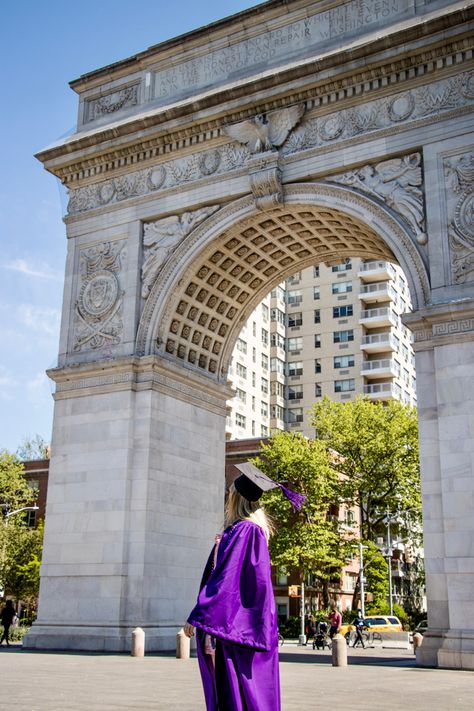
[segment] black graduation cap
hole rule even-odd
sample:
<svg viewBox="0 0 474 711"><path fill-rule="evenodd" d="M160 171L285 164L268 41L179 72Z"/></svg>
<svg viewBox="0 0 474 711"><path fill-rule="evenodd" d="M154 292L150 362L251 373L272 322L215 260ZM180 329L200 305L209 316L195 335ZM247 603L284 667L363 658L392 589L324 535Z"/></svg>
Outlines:
<svg viewBox="0 0 474 711"><path fill-rule="evenodd" d="M234 485L239 494L249 501L253 502L258 501L263 494L265 492L278 487L296 509L300 510L306 498L305 496L286 488L286 487L270 478L250 462L243 462L234 466L243 473L234 480Z"/></svg>

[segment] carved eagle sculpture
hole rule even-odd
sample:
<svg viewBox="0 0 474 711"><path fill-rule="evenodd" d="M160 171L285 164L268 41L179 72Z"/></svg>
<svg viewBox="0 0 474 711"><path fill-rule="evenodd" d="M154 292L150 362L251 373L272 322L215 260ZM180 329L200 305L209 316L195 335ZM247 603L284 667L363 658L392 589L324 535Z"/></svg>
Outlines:
<svg viewBox="0 0 474 711"><path fill-rule="evenodd" d="M295 127L300 120L305 110L305 104L301 104L266 114L260 114L251 119L225 127L224 132L232 138L248 146L251 153L257 153L274 150L283 144L291 130Z"/></svg>

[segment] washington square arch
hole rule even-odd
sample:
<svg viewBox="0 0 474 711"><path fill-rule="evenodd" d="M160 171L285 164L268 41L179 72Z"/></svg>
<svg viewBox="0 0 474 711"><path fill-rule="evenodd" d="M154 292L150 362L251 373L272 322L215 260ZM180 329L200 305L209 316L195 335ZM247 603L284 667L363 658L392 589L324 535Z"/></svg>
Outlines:
<svg viewBox="0 0 474 711"><path fill-rule="evenodd" d="M69 191L67 222L68 251L58 366L48 373L56 383L53 437L39 615L25 642L27 647L116 651L129 649L131 630L139 624L146 632L148 650L170 650L194 600L204 559L223 515L227 369L237 336L250 313L274 286L302 268L354 256L398 262L408 279L414 311L403 318L413 333L417 370L429 628L417 660L422 664L474 669L474 122L473 2L440 0L272 0L83 76L70 84L79 97L78 131L37 156Z"/></svg>

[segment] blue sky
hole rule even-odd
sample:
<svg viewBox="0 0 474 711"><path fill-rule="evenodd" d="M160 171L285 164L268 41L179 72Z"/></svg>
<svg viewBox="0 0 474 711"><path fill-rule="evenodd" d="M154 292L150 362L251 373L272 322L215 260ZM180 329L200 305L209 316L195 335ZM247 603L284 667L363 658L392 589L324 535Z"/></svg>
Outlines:
<svg viewBox="0 0 474 711"><path fill-rule="evenodd" d="M1 49L1 87L0 131L2 152L0 188L0 447L14 452L24 437L38 434L50 441L53 409L52 386L44 371L56 364L66 244L63 216L66 199L59 182L34 159L34 153L72 131L75 125L77 100L67 83L84 73L127 57L157 43L258 4L255 0L203 0L148 1L104 0L84 0L73 5L55 0L18 2L5 4L2 14Z"/></svg>

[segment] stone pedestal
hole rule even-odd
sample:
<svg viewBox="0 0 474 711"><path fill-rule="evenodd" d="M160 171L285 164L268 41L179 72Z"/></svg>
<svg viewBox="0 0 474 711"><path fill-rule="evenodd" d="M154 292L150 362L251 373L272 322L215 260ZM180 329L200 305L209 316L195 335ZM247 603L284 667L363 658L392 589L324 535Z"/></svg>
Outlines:
<svg viewBox="0 0 474 711"><path fill-rule="evenodd" d="M102 651L129 651L132 631L137 625L145 631L148 651L174 649L177 632L195 603L200 577L216 533L221 530L224 495L224 461L225 389L190 374L180 376L151 357L140 361L125 360L120 374L112 364L104 364L100 378L87 367L55 372L58 388L45 531L45 556L42 567L39 616L23 645L28 648L80 649Z"/></svg>

